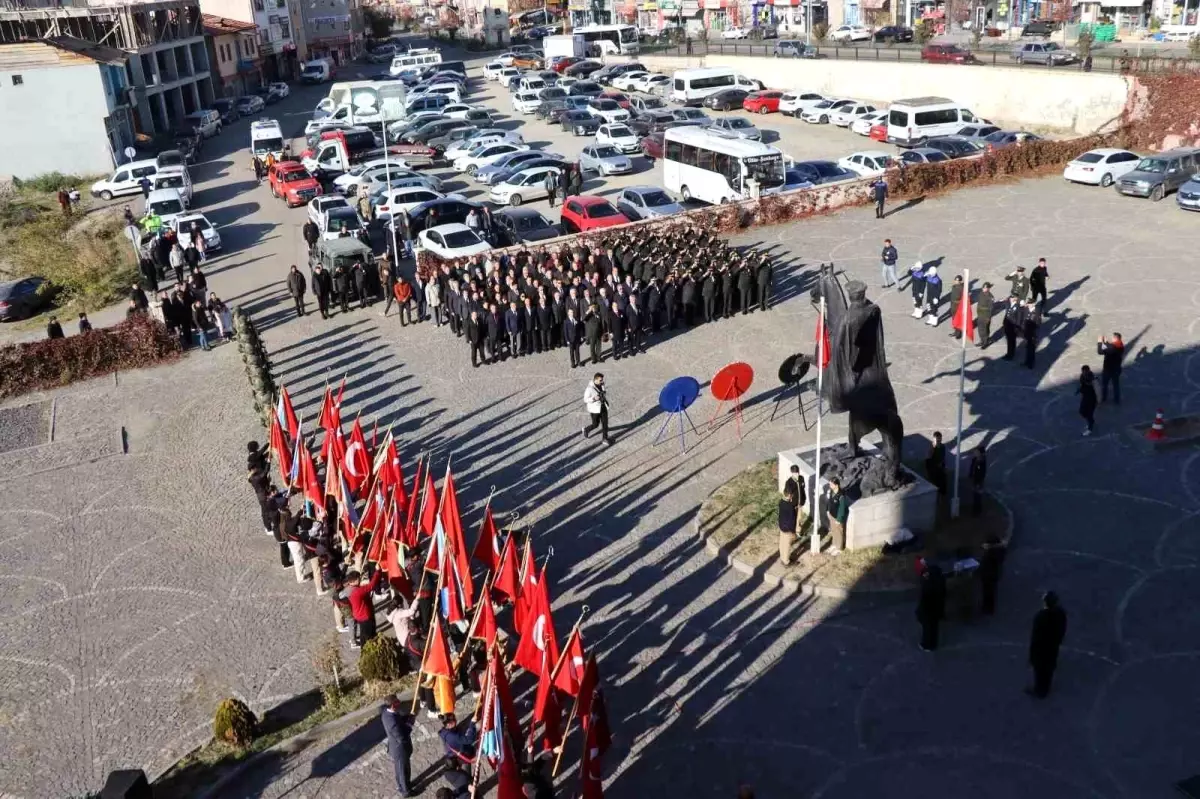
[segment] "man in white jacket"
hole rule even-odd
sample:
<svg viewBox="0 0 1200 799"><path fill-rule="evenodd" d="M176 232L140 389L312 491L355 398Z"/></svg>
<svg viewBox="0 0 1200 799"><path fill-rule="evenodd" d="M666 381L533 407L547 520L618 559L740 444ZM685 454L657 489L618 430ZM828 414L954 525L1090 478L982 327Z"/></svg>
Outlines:
<svg viewBox="0 0 1200 799"><path fill-rule="evenodd" d="M586 409L592 419L590 425L584 426L582 431L584 438L588 438L593 430L599 427L605 443L611 446L613 442L608 433L608 402L604 386L604 374L597 372L585 389L583 397Z"/></svg>

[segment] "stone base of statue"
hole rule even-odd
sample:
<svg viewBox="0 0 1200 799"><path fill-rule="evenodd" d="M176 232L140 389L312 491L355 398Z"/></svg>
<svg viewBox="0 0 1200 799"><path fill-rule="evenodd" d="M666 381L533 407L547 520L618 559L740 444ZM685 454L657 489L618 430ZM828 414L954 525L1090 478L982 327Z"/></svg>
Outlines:
<svg viewBox="0 0 1200 799"><path fill-rule="evenodd" d="M778 486L781 493L793 465L797 465L806 484L807 503L802 510L802 521L817 509L817 529L824 532L828 529L825 513L827 489L825 481L836 474L851 503L846 528L846 549L853 550L883 546L899 528L904 527L917 534L926 534L933 530L937 515L938 494L935 486L902 465L901 469L905 484L897 490L881 490L875 483L875 478L880 472L883 462L876 448L867 442L860 442L861 455L850 458L848 445L843 439L821 449L821 490L815 492L816 447L778 452Z"/></svg>

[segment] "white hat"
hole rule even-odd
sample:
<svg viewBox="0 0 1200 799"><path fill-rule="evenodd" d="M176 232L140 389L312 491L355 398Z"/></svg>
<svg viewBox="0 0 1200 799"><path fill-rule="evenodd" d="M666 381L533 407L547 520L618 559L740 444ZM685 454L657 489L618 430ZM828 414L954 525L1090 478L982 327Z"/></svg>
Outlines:
<svg viewBox="0 0 1200 799"><path fill-rule="evenodd" d="M924 265L922 260L918 259L914 264L911 269L914 271L919 271L923 269Z"/></svg>
<svg viewBox="0 0 1200 799"><path fill-rule="evenodd" d="M927 275L937 276L938 272L937 267L930 267L926 271Z"/></svg>

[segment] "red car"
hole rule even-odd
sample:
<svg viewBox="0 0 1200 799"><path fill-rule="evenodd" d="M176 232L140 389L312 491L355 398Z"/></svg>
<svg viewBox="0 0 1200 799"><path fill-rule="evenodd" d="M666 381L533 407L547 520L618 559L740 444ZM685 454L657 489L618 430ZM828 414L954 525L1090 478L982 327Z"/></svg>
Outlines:
<svg viewBox="0 0 1200 799"><path fill-rule="evenodd" d="M975 64L980 63L978 59L968 51L954 45L940 44L931 44L924 47L921 53L921 60L930 63L944 63Z"/></svg>
<svg viewBox="0 0 1200 799"><path fill-rule="evenodd" d="M561 224L565 233L578 233L629 223L628 219L622 214L607 200L599 196L576 195L565 198L561 213Z"/></svg>
<svg viewBox="0 0 1200 799"><path fill-rule="evenodd" d="M619 91L613 89L609 89L602 92L600 96L601 99L610 99L615 101L622 108L628 111L632 111L631 103L627 95Z"/></svg>
<svg viewBox="0 0 1200 799"><path fill-rule="evenodd" d="M649 158L660 159L663 157L664 136L662 133L655 133L642 138L639 143L643 154Z"/></svg>
<svg viewBox="0 0 1200 799"><path fill-rule="evenodd" d="M743 102L743 108L753 113L765 114L779 111L779 104L784 92L777 91L760 91L748 95Z"/></svg>
<svg viewBox="0 0 1200 799"><path fill-rule="evenodd" d="M561 74L569 67L584 60L583 58L567 56L558 58L552 61L550 68Z"/></svg>
<svg viewBox="0 0 1200 799"><path fill-rule="evenodd" d="M272 166L268 173L269 186L273 196L283 198L289 208L305 204L314 197L323 193L320 184L298 161L280 161Z"/></svg>
<svg viewBox="0 0 1200 799"><path fill-rule="evenodd" d="M869 131L869 138L874 141L885 142L887 141L887 123L877 123L879 124L872 125Z"/></svg>

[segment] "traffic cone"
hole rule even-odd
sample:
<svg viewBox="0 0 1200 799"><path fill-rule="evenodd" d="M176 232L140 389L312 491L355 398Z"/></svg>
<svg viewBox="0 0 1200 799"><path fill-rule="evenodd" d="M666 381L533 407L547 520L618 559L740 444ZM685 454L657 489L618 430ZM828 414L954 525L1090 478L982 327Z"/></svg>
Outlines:
<svg viewBox="0 0 1200 799"><path fill-rule="evenodd" d="M1155 418L1150 429L1146 432L1146 440L1159 441L1165 439L1164 424L1164 418L1162 408L1156 412Z"/></svg>

